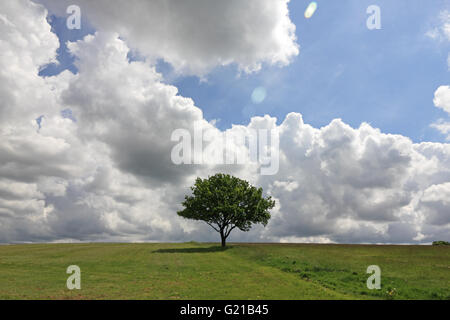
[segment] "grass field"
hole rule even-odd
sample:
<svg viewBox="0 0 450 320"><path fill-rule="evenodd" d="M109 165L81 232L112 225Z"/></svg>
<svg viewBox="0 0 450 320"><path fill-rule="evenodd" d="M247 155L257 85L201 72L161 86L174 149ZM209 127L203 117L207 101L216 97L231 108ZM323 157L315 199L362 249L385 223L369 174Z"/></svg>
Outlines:
<svg viewBox="0 0 450 320"><path fill-rule="evenodd" d="M318 245L314 244L231 244L225 251L211 243L149 244L48 244L0 246L0 299L450 299L450 248L442 246ZM78 265L81 269L81 290L67 290L66 285L68 265ZM381 290L369 290L366 286L368 265L378 265L381 269Z"/></svg>

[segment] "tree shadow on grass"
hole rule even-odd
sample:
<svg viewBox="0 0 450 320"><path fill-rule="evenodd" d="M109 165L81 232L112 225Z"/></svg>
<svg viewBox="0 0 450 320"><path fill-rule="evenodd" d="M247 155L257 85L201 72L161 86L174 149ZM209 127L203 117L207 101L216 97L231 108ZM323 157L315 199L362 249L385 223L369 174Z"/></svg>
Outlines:
<svg viewBox="0 0 450 320"><path fill-rule="evenodd" d="M225 247L217 246L211 246L213 247L199 248L186 248L166 249L160 249L152 251L152 253L203 253L220 252L228 250L233 248L229 246Z"/></svg>

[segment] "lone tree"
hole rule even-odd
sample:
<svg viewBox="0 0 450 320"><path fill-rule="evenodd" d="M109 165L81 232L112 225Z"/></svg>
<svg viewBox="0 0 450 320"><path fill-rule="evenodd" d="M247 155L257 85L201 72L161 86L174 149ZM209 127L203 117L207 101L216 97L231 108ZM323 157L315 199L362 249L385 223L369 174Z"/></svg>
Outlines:
<svg viewBox="0 0 450 320"><path fill-rule="evenodd" d="M275 203L269 195L266 199L262 196L263 188L257 188L251 185L247 181L225 174L217 174L206 179L197 178L193 187L191 187L192 192L192 196L185 196L185 200L182 204L185 208L177 214L185 218L204 221L216 231L220 233L222 247L225 247L227 238L233 229L238 228L243 231L249 231L253 223L254 224L260 223L266 226L271 216L269 210L273 208Z"/></svg>

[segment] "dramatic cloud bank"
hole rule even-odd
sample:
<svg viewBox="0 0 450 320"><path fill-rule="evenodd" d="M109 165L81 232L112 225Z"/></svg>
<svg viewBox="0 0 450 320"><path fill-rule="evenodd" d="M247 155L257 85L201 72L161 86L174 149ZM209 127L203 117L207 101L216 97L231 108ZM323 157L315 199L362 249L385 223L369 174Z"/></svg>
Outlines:
<svg viewBox="0 0 450 320"><path fill-rule="evenodd" d="M277 200L272 219L266 228L258 227L247 233L237 232L231 236L231 241L292 241L404 243L427 242L438 239L450 240L450 144L432 143L415 144L405 136L385 134L365 123L353 129L338 118L323 128L315 128L305 123L299 113L291 113L279 124L270 116L254 117L247 126L234 126L225 133L206 121L192 100L178 95L177 88L163 83L153 65L154 57L163 58L181 72L203 75L217 65L236 63L242 70L255 71L263 62L286 64L298 51L285 1L204 1L194 9L183 2L152 2L132 11L117 5L104 5L103 1L82 2L98 32L68 46L77 59L78 74L65 71L54 77L38 77L39 69L55 59L59 42L47 22L45 8L25 0L0 2L0 38L2 45L0 59L0 242L45 241L161 241L216 240L216 236L206 224L184 220L176 215L184 195L197 176L205 177L220 172L232 173L262 187ZM176 143L170 140L174 130L181 128L194 132L194 123L210 131L212 144L224 135L255 129L278 129L280 136L280 155L279 172L275 175L259 175L258 165L173 165L170 152ZM150 60L130 62L127 57L129 46L142 52ZM448 99L437 94L435 104L445 110ZM56 2L48 5L55 11L59 10Z"/></svg>
<svg viewBox="0 0 450 320"><path fill-rule="evenodd" d="M270 0L194 0L181 1L171 0L143 1L139 0L123 1L99 0L95 1L85 0L68 1L40 0L52 10L60 15L64 15L67 7L74 4L79 5L83 13L98 31L116 31L133 48L153 59L162 58L180 72L188 74L204 75L214 67L235 63L244 72L252 72L260 69L262 63L286 65L299 53L295 35L295 25L289 20L287 0L276 1Z"/></svg>

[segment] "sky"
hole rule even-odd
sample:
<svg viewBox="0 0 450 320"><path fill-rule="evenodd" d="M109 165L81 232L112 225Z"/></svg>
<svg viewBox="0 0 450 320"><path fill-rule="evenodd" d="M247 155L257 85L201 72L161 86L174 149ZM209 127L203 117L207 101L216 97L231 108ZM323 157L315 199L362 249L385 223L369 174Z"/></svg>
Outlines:
<svg viewBox="0 0 450 320"><path fill-rule="evenodd" d="M311 1L260 0L238 1L131 1L128 5L118 2L97 1L7 0L0 4L0 39L2 43L0 102L0 242L115 241L212 241L217 237L205 224L184 220L176 215L182 200L197 176L204 177L222 171L242 177L263 188L277 203L268 227L256 226L248 233L234 232L231 241L389 243L428 243L434 240L450 240L450 76L450 5L445 0L421 1L317 1L317 9L310 18L305 18L305 10ZM277 130L280 134L278 171L272 175L261 174L261 166L250 162L243 165L175 165L170 157L174 144L170 136L179 128L194 134L196 124L213 133L213 144L219 148L221 137L255 129ZM77 4L81 11L80 29L68 29L66 7ZM373 4L380 8L380 29L369 29L367 8Z"/></svg>
<svg viewBox="0 0 450 320"><path fill-rule="evenodd" d="M448 43L440 46L426 35L444 6L444 1L434 1L425 7L421 1L377 1L381 9L382 30L370 30L366 28L366 9L373 1L318 2L318 8L312 19L305 19L303 13L308 1L292 1L289 5L291 19L297 28L297 36L301 49L290 65L284 68L266 68L257 74L236 78L236 74L232 67L219 70L209 76L207 82L199 84L196 78L184 78L173 81L183 95L193 97L199 107L204 108L206 119L220 119L219 126L226 129L233 123L246 123L251 116L269 113L281 120L291 111L301 112L307 122L317 127L324 126L335 118L339 118L356 128L363 122L368 122L385 132L405 135L416 141L444 141L445 137L429 127L430 123L446 115L440 110L433 108L433 93L439 85L448 81L449 75L445 67L449 48ZM264 86L268 92L266 100L256 105L251 102L252 89Z"/></svg>
<svg viewBox="0 0 450 320"><path fill-rule="evenodd" d="M165 82L176 85L181 95L193 98L197 106L202 109L207 120L217 120L218 127L222 129L230 128L232 124L247 124L252 116L270 114L281 121L289 112L301 112L307 122L317 127L323 126L338 117L355 128L365 121L385 132L408 136L415 142L425 141L444 142L446 136L431 128L430 124L445 116L445 111L433 108L433 96L435 89L450 78L445 67L450 47L449 43L440 43L426 34L438 25L437 18L448 6L444 1L433 1L428 7L417 1L377 1L381 11L381 30L369 30L366 26L367 14L366 9L373 1L319 2L313 19L305 19L304 13L309 1L294 1L289 3L289 17L296 27L296 33L301 52L287 67L267 66L257 73L247 74L238 74L234 65L216 68L204 79L194 76L176 76L172 67L161 59L157 65L157 70L165 75ZM51 25L62 43L79 40L87 34L94 34L96 30L85 21L86 27L79 30L67 30L65 17L52 16ZM66 68L75 71L74 58L62 48L59 52L60 65L49 65L42 71L41 75L53 75ZM266 98L261 103L254 103L251 98L252 91L262 86L266 92Z"/></svg>

